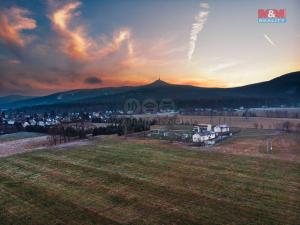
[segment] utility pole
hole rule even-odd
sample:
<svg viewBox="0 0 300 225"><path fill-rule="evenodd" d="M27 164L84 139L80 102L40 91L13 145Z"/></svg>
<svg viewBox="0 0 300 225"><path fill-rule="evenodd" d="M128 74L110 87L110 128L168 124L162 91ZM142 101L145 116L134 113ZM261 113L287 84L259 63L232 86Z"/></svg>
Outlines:
<svg viewBox="0 0 300 225"><path fill-rule="evenodd" d="M273 142L272 138L268 139L267 140L267 152L270 153L271 153L273 148L272 143Z"/></svg>

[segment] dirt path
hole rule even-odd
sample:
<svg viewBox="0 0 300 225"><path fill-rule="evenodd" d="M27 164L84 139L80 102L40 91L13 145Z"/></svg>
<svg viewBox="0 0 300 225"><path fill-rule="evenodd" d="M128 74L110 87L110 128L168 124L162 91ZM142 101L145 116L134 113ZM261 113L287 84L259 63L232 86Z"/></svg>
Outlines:
<svg viewBox="0 0 300 225"><path fill-rule="evenodd" d="M0 143L0 158L1 158L13 155L32 151L37 150L41 150L50 148L53 149L64 149L73 146L79 146L86 145L90 143L90 140L86 139L82 140L77 140L53 146L49 146L49 141L47 140L48 136L44 136L40 137L28 138Z"/></svg>
<svg viewBox="0 0 300 225"><path fill-rule="evenodd" d="M0 158L2 157L6 157L12 155L22 153L33 150L33 149L38 148L44 146L46 146L47 142L47 136L41 136L43 137L38 137L22 139L18 140L10 141L2 143L0 143Z"/></svg>

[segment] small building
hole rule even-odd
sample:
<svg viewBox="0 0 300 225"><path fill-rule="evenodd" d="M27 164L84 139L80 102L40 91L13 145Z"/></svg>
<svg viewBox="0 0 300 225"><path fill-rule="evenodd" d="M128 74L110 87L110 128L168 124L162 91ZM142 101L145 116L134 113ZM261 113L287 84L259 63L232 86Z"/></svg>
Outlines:
<svg viewBox="0 0 300 225"><path fill-rule="evenodd" d="M181 135L181 139L188 139L190 136L190 134L186 133L182 133Z"/></svg>
<svg viewBox="0 0 300 225"><path fill-rule="evenodd" d="M30 125L28 122L24 122L22 125L24 129L25 128Z"/></svg>
<svg viewBox="0 0 300 225"><path fill-rule="evenodd" d="M205 131L207 132L202 132L196 133L192 136L193 142L198 143L204 142L210 140L215 139L216 137L216 136L215 132L211 131Z"/></svg>
<svg viewBox="0 0 300 225"><path fill-rule="evenodd" d="M172 135L173 133L172 132L167 130L168 131L164 131L163 134L164 137L168 137Z"/></svg>
<svg viewBox="0 0 300 225"><path fill-rule="evenodd" d="M45 123L42 121L38 121L37 125L43 127L45 126Z"/></svg>
<svg viewBox="0 0 300 225"><path fill-rule="evenodd" d="M212 131L212 125L210 124L199 124L195 126L194 125L193 131L197 132L198 133L210 131Z"/></svg>
<svg viewBox="0 0 300 225"><path fill-rule="evenodd" d="M218 134L221 133L221 134L224 133L228 133L230 130L229 126L225 124L221 125L216 125L214 128L214 132Z"/></svg>
<svg viewBox="0 0 300 225"><path fill-rule="evenodd" d="M8 120L7 123L9 125L14 125L15 123L15 121L13 120Z"/></svg>
<svg viewBox="0 0 300 225"><path fill-rule="evenodd" d="M35 126L37 124L35 120L33 119L32 119L29 121L30 125Z"/></svg>
<svg viewBox="0 0 300 225"><path fill-rule="evenodd" d="M152 129L150 130L151 134L156 135L166 136L163 134L166 134L164 133L168 131L165 129Z"/></svg>

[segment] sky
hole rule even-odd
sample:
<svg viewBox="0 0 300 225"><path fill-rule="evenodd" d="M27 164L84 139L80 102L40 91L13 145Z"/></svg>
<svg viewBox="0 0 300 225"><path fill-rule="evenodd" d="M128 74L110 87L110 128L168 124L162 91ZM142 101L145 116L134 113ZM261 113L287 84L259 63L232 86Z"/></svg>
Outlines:
<svg viewBox="0 0 300 225"><path fill-rule="evenodd" d="M206 87L234 87L269 80L286 73L300 70L300 0L253 0L249 1L231 0L208 0L204 1L190 0L83 0L0 0L0 96L16 94L27 95L44 95L61 91L75 89L147 84L159 78L170 83L185 84ZM258 23L257 18L258 9L286 9L287 23Z"/></svg>

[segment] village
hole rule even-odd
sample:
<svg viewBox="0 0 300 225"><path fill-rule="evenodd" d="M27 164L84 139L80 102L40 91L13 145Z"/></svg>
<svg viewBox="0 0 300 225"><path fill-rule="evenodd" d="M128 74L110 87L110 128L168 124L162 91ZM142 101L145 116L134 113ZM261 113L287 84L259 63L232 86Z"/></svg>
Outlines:
<svg viewBox="0 0 300 225"><path fill-rule="evenodd" d="M45 128L49 128L63 124L72 124L84 121L85 125L98 124L96 127L103 126L103 124L107 123L111 117L113 113L112 111L105 111L101 113L99 112L83 112L61 113L55 113L54 111L42 113L27 114L20 112L9 112L2 111L4 112L0 112L0 134L11 133L16 132L23 129L23 130L32 127L38 127L42 129Z"/></svg>
<svg viewBox="0 0 300 225"><path fill-rule="evenodd" d="M173 141L185 143L188 145L201 146L210 146L229 138L237 133L239 129L269 130L292 131L299 132L300 126L298 119L286 118L270 118L245 115L239 116L231 116L214 114L209 116L201 115L182 115L181 112L171 112L129 115L122 111L111 111L107 110L102 112L70 112L61 113L52 111L48 112L40 113L27 114L23 112L14 112L2 111L0 114L0 134L8 134L22 131L43 133L50 135L58 134L65 137L59 139L66 139L65 135L81 139L91 136L116 134L121 135L140 135L152 139L157 139Z"/></svg>
<svg viewBox="0 0 300 225"><path fill-rule="evenodd" d="M189 124L185 125L176 121L177 115L172 114L168 115L159 116L150 120L146 118L133 118L122 116L122 112L106 111L102 113L97 112L67 113L60 114L52 112L40 114L36 113L32 115L27 115L23 113L13 113L9 114L2 111L0 118L0 131L2 134L23 131L37 132L49 134L60 133L62 129L64 137L66 129L71 130L74 137L77 133L82 138L90 135L113 134L113 133L126 135L131 133L135 133L141 131L149 138L156 139L161 139L173 141L177 141L198 146L206 146L215 144L232 135L230 131L230 126L226 124L215 124L203 123ZM167 121L167 125L162 121Z"/></svg>

